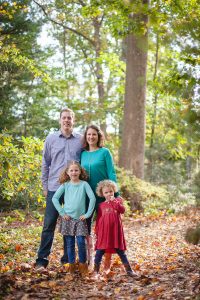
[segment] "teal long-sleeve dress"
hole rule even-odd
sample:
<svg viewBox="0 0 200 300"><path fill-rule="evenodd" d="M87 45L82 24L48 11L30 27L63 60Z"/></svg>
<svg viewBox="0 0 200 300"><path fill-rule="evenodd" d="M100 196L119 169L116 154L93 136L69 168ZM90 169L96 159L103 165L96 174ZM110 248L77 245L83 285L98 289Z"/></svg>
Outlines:
<svg viewBox="0 0 200 300"><path fill-rule="evenodd" d="M88 182L92 189L95 195L96 199L96 204L95 209L97 209L99 204L104 201L104 198L99 197L96 193L96 189L97 185L100 181L108 179L113 181L116 182L116 176L113 159L109 149L103 147L91 152L84 150L81 155L81 165L87 172L89 176L89 180ZM117 192L116 196L119 195Z"/></svg>

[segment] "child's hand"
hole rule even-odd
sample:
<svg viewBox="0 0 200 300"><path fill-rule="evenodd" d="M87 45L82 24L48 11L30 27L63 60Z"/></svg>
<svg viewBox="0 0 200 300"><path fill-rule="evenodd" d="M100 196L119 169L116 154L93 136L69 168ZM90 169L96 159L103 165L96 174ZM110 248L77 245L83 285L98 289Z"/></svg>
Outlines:
<svg viewBox="0 0 200 300"><path fill-rule="evenodd" d="M119 198L123 203L125 201L124 198L123 198L120 196L116 197Z"/></svg>
<svg viewBox="0 0 200 300"><path fill-rule="evenodd" d="M82 221L86 219L84 215L83 215L81 216L80 216L79 220L83 220Z"/></svg>
<svg viewBox="0 0 200 300"><path fill-rule="evenodd" d="M112 195L109 200L110 201L114 201L115 199L114 195L113 197Z"/></svg>
<svg viewBox="0 0 200 300"><path fill-rule="evenodd" d="M62 218L65 220L70 220L70 216L66 215L65 214Z"/></svg>

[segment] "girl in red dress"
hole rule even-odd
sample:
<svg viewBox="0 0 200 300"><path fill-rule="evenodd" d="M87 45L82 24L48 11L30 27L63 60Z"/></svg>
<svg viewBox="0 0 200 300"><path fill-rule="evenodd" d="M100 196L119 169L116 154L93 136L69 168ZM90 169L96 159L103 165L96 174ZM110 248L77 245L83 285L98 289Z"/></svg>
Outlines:
<svg viewBox="0 0 200 300"><path fill-rule="evenodd" d="M100 266L102 258L105 252L116 253L118 254L124 266L126 271L129 276L136 276L136 273L132 270L126 255L125 253L126 247L122 223L120 215L124 213L125 209L123 205L121 197L115 198L113 194L117 192L117 187L116 183L110 180L104 180L99 182L96 192L98 196L105 198L105 201L100 204L98 208L97 218L96 223L95 231L97 239L95 248L96 252L94 263L94 270L95 274L99 273Z"/></svg>

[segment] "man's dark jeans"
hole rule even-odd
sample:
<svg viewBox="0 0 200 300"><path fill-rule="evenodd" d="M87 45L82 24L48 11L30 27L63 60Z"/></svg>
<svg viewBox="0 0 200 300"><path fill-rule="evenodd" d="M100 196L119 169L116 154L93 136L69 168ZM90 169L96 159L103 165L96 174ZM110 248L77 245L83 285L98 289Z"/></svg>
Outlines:
<svg viewBox="0 0 200 300"><path fill-rule="evenodd" d="M59 215L53 204L52 200L53 196L55 193L55 191L48 191L46 203L46 207L44 219L44 223L41 237L41 241L40 246L38 252L38 257L36 260L36 265L41 265L45 267L47 267L48 263L48 257L51 251L52 246L54 237L54 233L57 221ZM68 262L67 251L66 241L64 239L64 254L61 259L61 263L63 264ZM64 203L64 194L60 199L60 203Z"/></svg>

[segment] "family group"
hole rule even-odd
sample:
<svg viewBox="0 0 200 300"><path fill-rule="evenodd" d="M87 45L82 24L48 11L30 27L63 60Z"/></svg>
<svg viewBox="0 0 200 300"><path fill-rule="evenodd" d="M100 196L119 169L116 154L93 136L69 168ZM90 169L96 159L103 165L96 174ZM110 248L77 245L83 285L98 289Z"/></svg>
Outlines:
<svg viewBox="0 0 200 300"><path fill-rule="evenodd" d="M68 264L70 273L74 275L76 264L75 239L77 244L79 270L82 276L88 273L88 264L94 259L88 256L87 248L91 246L91 231L94 214L96 214L96 219L94 230L96 239L95 246L96 251L93 264L93 273L99 275L102 258L105 254L106 259L104 267L106 272L110 269L111 257L112 253L118 253L128 276L137 276L132 269L125 253L126 247L121 217L125 210L122 199L119 194L116 182L116 174L114 166L113 158L109 150L104 145L104 137L103 133L98 126L92 124L87 127L83 136L74 131L75 114L70 108L64 108L60 113L60 130L47 136L44 146L42 164L42 182L45 198L46 196L46 207L40 245L38 252L35 266L38 270L47 267L49 262L48 259L52 247L57 220L60 215L61 220L60 231L63 236L64 250L61 259L61 264Z"/></svg>

